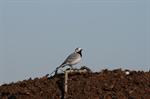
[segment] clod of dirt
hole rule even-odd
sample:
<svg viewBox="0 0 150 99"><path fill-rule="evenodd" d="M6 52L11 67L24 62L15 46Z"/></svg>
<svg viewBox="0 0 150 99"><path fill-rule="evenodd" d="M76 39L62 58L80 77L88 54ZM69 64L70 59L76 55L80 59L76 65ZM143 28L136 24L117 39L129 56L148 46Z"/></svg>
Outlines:
<svg viewBox="0 0 150 99"><path fill-rule="evenodd" d="M121 69L117 69L112 71L106 69L102 71L94 73L90 72L84 73L73 73L69 74L68 85L68 93L64 94L64 74L59 74L49 78L48 75L45 76L41 78L30 79L16 82L17 83L4 84L0 86L0 99L64 99L65 96L65 99L150 99L150 72L136 71L129 71L131 70L125 71L127 70L123 71ZM88 68L85 69L88 70ZM89 71L91 71L90 68Z"/></svg>

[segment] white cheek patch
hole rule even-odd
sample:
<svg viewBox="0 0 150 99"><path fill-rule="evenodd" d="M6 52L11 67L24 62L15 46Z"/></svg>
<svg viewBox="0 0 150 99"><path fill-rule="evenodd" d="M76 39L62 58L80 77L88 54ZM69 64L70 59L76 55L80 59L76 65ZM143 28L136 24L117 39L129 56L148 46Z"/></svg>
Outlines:
<svg viewBox="0 0 150 99"><path fill-rule="evenodd" d="M74 51L77 52L79 52L83 49L79 48L78 48Z"/></svg>

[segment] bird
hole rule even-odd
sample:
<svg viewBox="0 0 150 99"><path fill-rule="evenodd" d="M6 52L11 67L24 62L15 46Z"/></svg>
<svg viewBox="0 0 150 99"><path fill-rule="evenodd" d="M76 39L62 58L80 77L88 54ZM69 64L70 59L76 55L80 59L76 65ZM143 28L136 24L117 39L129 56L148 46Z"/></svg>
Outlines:
<svg viewBox="0 0 150 99"><path fill-rule="evenodd" d="M61 65L56 68L55 74L57 74L58 69L61 68L62 68L68 65L69 67L70 65L71 69L73 69L73 65L74 65L80 62L82 57L82 50L84 49L77 47L79 48L74 49L76 50L68 56Z"/></svg>

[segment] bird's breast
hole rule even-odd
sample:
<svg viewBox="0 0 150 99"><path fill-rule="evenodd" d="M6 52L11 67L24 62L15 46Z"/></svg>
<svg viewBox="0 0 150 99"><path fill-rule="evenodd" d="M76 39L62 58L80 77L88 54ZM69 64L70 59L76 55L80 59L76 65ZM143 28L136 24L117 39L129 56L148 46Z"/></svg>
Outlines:
<svg viewBox="0 0 150 99"><path fill-rule="evenodd" d="M79 58L73 59L75 60L70 63L74 65L80 62L81 61L81 57L77 57Z"/></svg>

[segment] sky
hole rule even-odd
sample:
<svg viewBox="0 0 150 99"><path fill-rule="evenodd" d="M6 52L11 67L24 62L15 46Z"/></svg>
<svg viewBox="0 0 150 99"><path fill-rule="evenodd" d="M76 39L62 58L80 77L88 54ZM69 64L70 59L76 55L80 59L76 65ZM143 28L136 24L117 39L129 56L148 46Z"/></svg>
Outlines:
<svg viewBox="0 0 150 99"><path fill-rule="evenodd" d="M80 68L82 66L86 66L95 71L100 71L104 69L115 69L120 68L125 69L150 71L150 0L0 0L0 84L14 82L21 80L31 78L40 77L52 72L56 67L60 65L69 54L73 52L76 47L80 47L83 48L83 57L81 62L74 67Z"/></svg>

